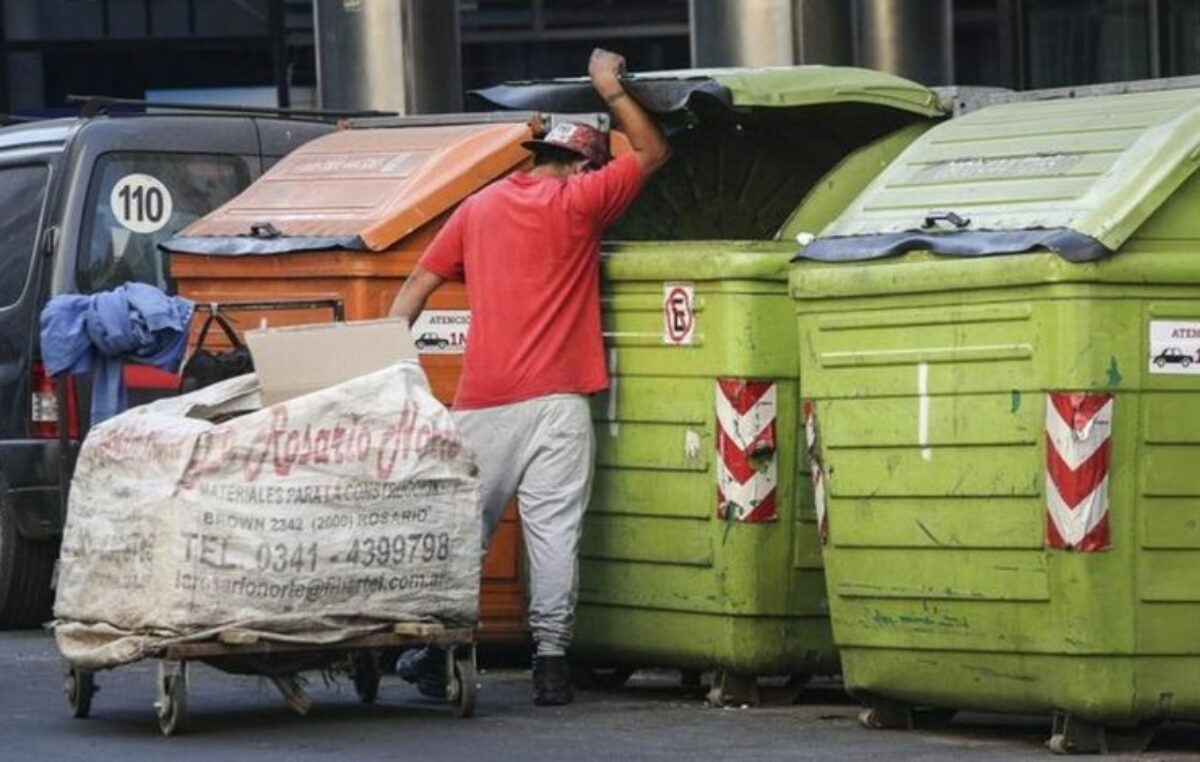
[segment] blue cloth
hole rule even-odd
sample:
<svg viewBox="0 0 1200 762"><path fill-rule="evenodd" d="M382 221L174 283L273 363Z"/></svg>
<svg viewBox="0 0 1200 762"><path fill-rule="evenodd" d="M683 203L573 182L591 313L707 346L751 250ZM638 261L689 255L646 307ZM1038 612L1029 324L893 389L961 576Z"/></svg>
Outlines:
<svg viewBox="0 0 1200 762"><path fill-rule="evenodd" d="M41 314L41 345L43 362L51 376L66 372L74 374L93 372L91 421L94 425L123 411L128 405L122 370L126 362L151 365L169 372L177 371L184 355L194 304L186 299L170 296L153 286L139 283L128 283L111 291L86 295L66 294L55 297L48 302Z"/></svg>

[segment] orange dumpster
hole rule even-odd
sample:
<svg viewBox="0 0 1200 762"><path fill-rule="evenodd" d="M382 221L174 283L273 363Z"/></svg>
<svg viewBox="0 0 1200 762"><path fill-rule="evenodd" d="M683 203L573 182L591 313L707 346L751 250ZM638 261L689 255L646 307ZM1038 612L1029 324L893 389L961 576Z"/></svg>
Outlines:
<svg viewBox="0 0 1200 762"><path fill-rule="evenodd" d="M533 137L533 127L525 122L343 130L308 143L285 158L239 196L168 241L170 274L180 295L204 303L341 299L347 321L384 317L398 289L452 209L472 192L522 166L529 154L519 144ZM527 640L519 526L514 504L510 506L493 540L484 565L479 640L490 644L517 643ZM451 404L460 371L469 315L464 286L451 282L433 294L413 332L435 396ZM240 330L264 324L273 326L328 321L328 306L309 309L240 310L230 315Z"/></svg>

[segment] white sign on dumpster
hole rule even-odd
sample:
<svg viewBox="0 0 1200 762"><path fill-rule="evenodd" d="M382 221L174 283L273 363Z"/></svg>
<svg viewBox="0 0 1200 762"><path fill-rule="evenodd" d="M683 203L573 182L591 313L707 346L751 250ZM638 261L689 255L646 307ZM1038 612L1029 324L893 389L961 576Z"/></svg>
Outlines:
<svg viewBox="0 0 1200 762"><path fill-rule="evenodd" d="M467 334L470 324L470 310L424 310L414 323L411 331L417 351L423 354L463 354L466 348Z"/></svg>
<svg viewBox="0 0 1200 762"><path fill-rule="evenodd" d="M1149 371L1154 374L1200 375L1200 321L1150 321Z"/></svg>

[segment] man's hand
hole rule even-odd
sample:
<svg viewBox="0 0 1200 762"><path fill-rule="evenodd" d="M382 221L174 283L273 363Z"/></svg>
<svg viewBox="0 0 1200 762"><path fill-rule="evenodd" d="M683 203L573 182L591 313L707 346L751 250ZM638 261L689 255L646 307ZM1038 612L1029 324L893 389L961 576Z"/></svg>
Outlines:
<svg viewBox="0 0 1200 762"><path fill-rule="evenodd" d="M669 145L655 122L637 102L626 93L618 77L625 72L625 59L618 54L598 48L593 51L589 62L588 71L593 87L611 111L630 142L632 150L644 176L650 176L665 164L670 154Z"/></svg>
<svg viewBox="0 0 1200 762"><path fill-rule="evenodd" d="M625 70L625 60L623 56L597 47L592 52L588 68L589 76L594 84L598 86L618 82L621 75Z"/></svg>

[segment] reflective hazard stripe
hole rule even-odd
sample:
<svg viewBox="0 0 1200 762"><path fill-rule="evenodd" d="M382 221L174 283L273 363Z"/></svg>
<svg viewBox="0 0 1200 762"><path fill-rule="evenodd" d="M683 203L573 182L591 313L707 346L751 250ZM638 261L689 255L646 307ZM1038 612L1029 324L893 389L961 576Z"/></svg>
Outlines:
<svg viewBox="0 0 1200 762"><path fill-rule="evenodd" d="M819 449L819 440L815 409L815 403L811 400L804 400L803 405L803 411L805 426L806 444L810 465L810 476L812 484L819 536L822 544L827 544L829 534L827 504L827 490L825 476Z"/></svg>
<svg viewBox="0 0 1200 762"><path fill-rule="evenodd" d="M743 522L767 522L778 518L776 495L778 481L776 448L777 386L774 382L742 379L718 379L716 386L716 425L718 518Z"/></svg>
<svg viewBox="0 0 1200 762"><path fill-rule="evenodd" d="M1112 418L1115 400L1109 393L1048 393L1046 409L1046 496L1047 516L1046 545L1050 548L1089 552L1105 550L1110 547L1108 487L1111 457Z"/></svg>

